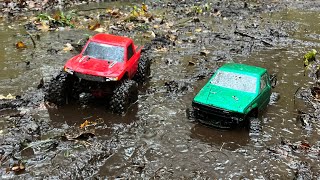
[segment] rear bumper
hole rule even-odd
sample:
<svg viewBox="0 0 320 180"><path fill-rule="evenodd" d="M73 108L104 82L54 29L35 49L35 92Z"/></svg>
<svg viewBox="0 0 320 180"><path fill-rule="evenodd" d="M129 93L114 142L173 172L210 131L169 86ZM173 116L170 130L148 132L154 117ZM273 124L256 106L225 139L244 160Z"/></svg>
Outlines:
<svg viewBox="0 0 320 180"><path fill-rule="evenodd" d="M222 109L212 106L206 105L199 103L193 101L192 104L193 109L195 118L201 122L202 123L212 126L223 128L229 128L235 125L237 125L243 122L245 118L245 115L240 113L233 112Z"/></svg>

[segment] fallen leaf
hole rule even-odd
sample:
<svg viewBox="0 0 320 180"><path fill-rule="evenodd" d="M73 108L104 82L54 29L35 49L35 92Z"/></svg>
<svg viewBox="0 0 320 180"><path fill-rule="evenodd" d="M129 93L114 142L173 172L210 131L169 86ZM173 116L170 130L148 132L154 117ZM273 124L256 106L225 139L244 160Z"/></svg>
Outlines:
<svg viewBox="0 0 320 180"><path fill-rule="evenodd" d="M93 24L90 25L89 23L88 28L90 30L95 30L100 27L100 23L97 23L96 21L96 23L92 25Z"/></svg>
<svg viewBox="0 0 320 180"><path fill-rule="evenodd" d="M6 96L0 95L0 99L16 99L16 96L12 96L10 93Z"/></svg>
<svg viewBox="0 0 320 180"><path fill-rule="evenodd" d="M25 170L25 167L22 162L17 163L19 164L14 164L12 168L11 167L11 171L17 172L21 172L21 171Z"/></svg>
<svg viewBox="0 0 320 180"><path fill-rule="evenodd" d="M80 126L81 129L87 126L88 126L89 122L88 120L85 120L85 122L83 122Z"/></svg>
<svg viewBox="0 0 320 180"><path fill-rule="evenodd" d="M171 41L176 41L177 40L177 36L175 35L169 35L170 42Z"/></svg>
<svg viewBox="0 0 320 180"><path fill-rule="evenodd" d="M92 122L87 120L81 124L80 127L81 129L91 125L95 125L98 123L94 122Z"/></svg>
<svg viewBox="0 0 320 180"><path fill-rule="evenodd" d="M150 38L155 38L156 35L155 34L153 31L147 31L147 33L145 33L144 32L143 37Z"/></svg>
<svg viewBox="0 0 320 180"><path fill-rule="evenodd" d="M119 30L121 29L116 26L112 25L109 27L109 28L113 30Z"/></svg>
<svg viewBox="0 0 320 180"><path fill-rule="evenodd" d="M158 48L154 51L161 52L167 52L167 48L163 47L162 48Z"/></svg>
<svg viewBox="0 0 320 180"><path fill-rule="evenodd" d="M300 146L301 148L305 150L311 148L311 146L307 143L302 142Z"/></svg>
<svg viewBox="0 0 320 180"><path fill-rule="evenodd" d="M148 9L147 6L148 5L146 5L143 3L142 2L141 10L145 12L149 11L146 9Z"/></svg>
<svg viewBox="0 0 320 180"><path fill-rule="evenodd" d="M156 36L154 32L152 30L150 33L152 38L155 38Z"/></svg>
<svg viewBox="0 0 320 180"><path fill-rule="evenodd" d="M65 47L63 49L63 51L67 52L70 51L71 51L75 48L69 43L65 44Z"/></svg>
<svg viewBox="0 0 320 180"><path fill-rule="evenodd" d="M107 8L106 13L109 14L114 17L117 18L121 16L121 14L119 10L120 9L108 9Z"/></svg>
<svg viewBox="0 0 320 180"><path fill-rule="evenodd" d="M196 29L195 28L195 32L201 32L203 30L200 28Z"/></svg>
<svg viewBox="0 0 320 180"><path fill-rule="evenodd" d="M316 101L320 101L320 88L318 87L312 87L311 89L311 93L314 98Z"/></svg>
<svg viewBox="0 0 320 180"><path fill-rule="evenodd" d="M221 15L221 12L219 10L215 9L214 10L214 11L212 15L218 17L222 16Z"/></svg>
<svg viewBox="0 0 320 180"><path fill-rule="evenodd" d="M106 32L106 29L101 27L94 30L95 31L101 33Z"/></svg>
<svg viewBox="0 0 320 180"><path fill-rule="evenodd" d="M22 49L28 47L21 41L20 41L16 43L16 48L18 49Z"/></svg>
<svg viewBox="0 0 320 180"><path fill-rule="evenodd" d="M37 26L38 29L44 32L50 31L48 30L50 29L49 24L48 26L45 22L41 22L41 24Z"/></svg>
<svg viewBox="0 0 320 180"><path fill-rule="evenodd" d="M53 16L53 20L54 18L57 22L58 21L61 19L61 15L59 11L56 11Z"/></svg>
<svg viewBox="0 0 320 180"><path fill-rule="evenodd" d="M200 55L205 56L207 56L210 52L210 51L205 49L201 51L200 50Z"/></svg>
<svg viewBox="0 0 320 180"><path fill-rule="evenodd" d="M132 30L134 27L135 26L133 22L129 22L131 23L128 23L125 25L127 29Z"/></svg>
<svg viewBox="0 0 320 180"><path fill-rule="evenodd" d="M67 134L60 136L63 138L65 138L65 140L73 141L76 140L89 140L87 139L91 138L95 136L95 134L91 132L81 132L80 134L74 135L67 135Z"/></svg>

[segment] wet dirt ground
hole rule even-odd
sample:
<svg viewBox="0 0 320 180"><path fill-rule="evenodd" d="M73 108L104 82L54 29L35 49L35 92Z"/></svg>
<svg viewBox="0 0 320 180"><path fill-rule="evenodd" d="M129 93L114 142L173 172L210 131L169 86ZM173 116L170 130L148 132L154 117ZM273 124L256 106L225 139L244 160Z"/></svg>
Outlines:
<svg viewBox="0 0 320 180"><path fill-rule="evenodd" d="M108 33L130 36L139 44L151 43L151 48L147 52L152 59L151 76L148 82L140 88L139 99L124 116L113 114L100 104L81 105L77 102L58 108L49 106L44 103L42 89L36 89L43 77L45 83L62 69L63 63L78 52L66 52L62 50L66 43L74 43L88 34L97 33L86 29L77 29L49 32L37 32L40 36L35 48L24 27L25 21L10 22L3 19L0 25L0 94L21 95L20 100L0 100L0 137L1 169L0 174L2 179L30 178L49 178L74 179L79 178L160 179L215 179L219 178L302 179L316 179L320 177L319 155L320 151L319 133L320 121L316 118L304 125L298 117L298 111L313 112L309 102L294 97L298 88L307 89L315 84L313 79L303 75L303 55L313 48L318 50L320 46L320 3L312 1L296 2L279 1L264 3L253 1L244 2L240 1L208 1L211 8L205 9L204 3L199 3L180 1L170 2L146 2L151 12L164 20L150 22L149 29L155 33L155 39L144 36L145 32L140 29L124 30L119 26L109 29ZM265 67L271 73L277 73L278 83L273 92L280 94L260 117L262 129L255 134L244 128L225 130L208 127L187 118L185 112L195 95L219 66L229 61L232 61ZM110 2L73 7L79 9L101 7L128 10L133 4L120 2ZM27 49L16 49L14 44L21 40L27 45ZM82 12L88 15L103 13L104 9ZM81 130L80 125L86 120L95 123ZM23 171L14 172L13 167L25 166ZM204 12L195 11L194 7L202 7Z"/></svg>

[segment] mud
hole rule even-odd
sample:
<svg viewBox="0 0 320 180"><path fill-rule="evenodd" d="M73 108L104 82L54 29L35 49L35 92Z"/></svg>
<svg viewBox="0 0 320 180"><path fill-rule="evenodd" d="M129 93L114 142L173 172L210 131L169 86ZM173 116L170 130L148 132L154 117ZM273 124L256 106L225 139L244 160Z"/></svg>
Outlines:
<svg viewBox="0 0 320 180"><path fill-rule="evenodd" d="M315 179L319 178L319 103L309 88L317 85L314 74L309 71L311 77L303 76L302 56L312 48L319 49L320 26L315 23L319 21L320 3L315 1L291 2L284 1L270 2L248 1L211 1L207 4L193 1L164 1L162 2L146 2L150 12L154 13L154 19L150 21L134 21L135 27L129 30L127 23L119 23L116 17L108 17L108 33L131 36L137 44L146 44L145 51L152 59L151 76L148 82L140 87L138 101L130 107L126 115L117 115L105 110L104 106L98 103L87 103L87 96L83 95L83 104L71 103L60 108L43 101L43 88L39 84L45 86L49 79L58 74L66 60L77 53L76 51L66 52L62 50L66 43L75 44L87 35L96 33L85 29L75 29L52 32L36 32L41 37L35 41L36 48L26 34L24 25L30 23L17 21L13 25L3 20L0 25L2 48L0 55L0 84L0 92L5 95L9 93L22 96L12 100L0 100L0 118L1 136L0 140L1 168L0 174L2 179L45 178L78 179L92 178L155 179L211 179L222 178ZM208 127L188 119L185 114L186 108L190 107L192 99L218 67L229 61L233 61L266 67L270 73L277 73L278 80L269 107L258 120L259 130L251 131L241 127L229 131ZM121 2L109 2L73 7L80 10L91 8L96 10L82 11L85 16L92 17L105 12L94 7L115 7L127 12L131 4ZM27 45L27 49L16 49L14 43L22 39ZM86 120L91 123L84 127L81 126ZM146 35L153 31L155 38Z"/></svg>

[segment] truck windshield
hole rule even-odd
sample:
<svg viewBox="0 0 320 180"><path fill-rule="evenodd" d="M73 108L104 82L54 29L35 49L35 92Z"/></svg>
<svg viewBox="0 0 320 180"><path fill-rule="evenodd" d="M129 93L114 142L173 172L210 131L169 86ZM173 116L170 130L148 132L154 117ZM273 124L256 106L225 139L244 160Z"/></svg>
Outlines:
<svg viewBox="0 0 320 180"><path fill-rule="evenodd" d="M215 76L211 81L210 83L215 85L227 88L251 93L255 93L256 91L256 86L257 78L250 76L236 73L223 71L218 71Z"/></svg>
<svg viewBox="0 0 320 180"><path fill-rule="evenodd" d="M108 45L106 44L101 44L94 42L90 42L85 50L83 54L83 56L88 56L92 58L102 59L103 60L114 61L123 62L124 56L124 47Z"/></svg>

